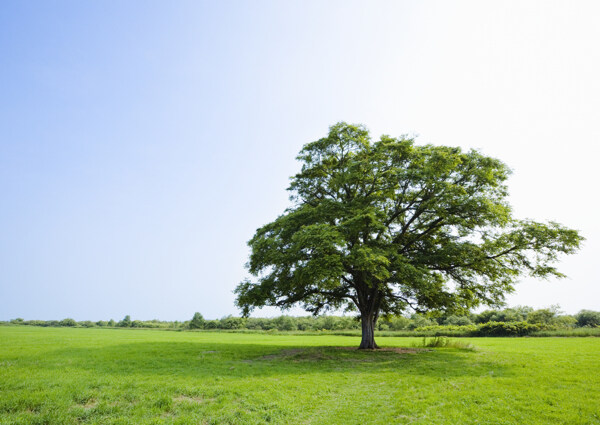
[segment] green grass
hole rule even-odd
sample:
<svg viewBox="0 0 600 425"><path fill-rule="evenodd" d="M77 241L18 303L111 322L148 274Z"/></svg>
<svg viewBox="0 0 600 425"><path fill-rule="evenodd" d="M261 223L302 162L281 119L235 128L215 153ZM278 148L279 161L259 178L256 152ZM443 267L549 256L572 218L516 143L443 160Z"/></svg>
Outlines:
<svg viewBox="0 0 600 425"><path fill-rule="evenodd" d="M16 327L0 327L0 424L409 424L600 424L600 338L461 338L459 343L436 348L368 352L337 348L358 346L358 337L327 335L319 336L97 329L75 329ZM389 338L377 340L384 347L409 347L423 343L422 338ZM475 345L475 350L464 349L468 344Z"/></svg>

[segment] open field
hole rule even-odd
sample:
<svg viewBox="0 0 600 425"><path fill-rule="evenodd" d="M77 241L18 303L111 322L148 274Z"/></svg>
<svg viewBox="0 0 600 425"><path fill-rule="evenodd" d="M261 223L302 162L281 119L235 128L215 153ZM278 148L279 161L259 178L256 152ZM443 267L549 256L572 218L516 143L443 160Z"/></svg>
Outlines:
<svg viewBox="0 0 600 425"><path fill-rule="evenodd" d="M320 336L64 328L0 327L0 424L263 424L476 424L600 424L600 338L492 338L460 339L477 347L476 352L447 347L416 352L389 351L365 352L337 348L358 346L359 338L327 335ZM422 341L418 338L390 338L379 338L378 343L387 347L409 347Z"/></svg>

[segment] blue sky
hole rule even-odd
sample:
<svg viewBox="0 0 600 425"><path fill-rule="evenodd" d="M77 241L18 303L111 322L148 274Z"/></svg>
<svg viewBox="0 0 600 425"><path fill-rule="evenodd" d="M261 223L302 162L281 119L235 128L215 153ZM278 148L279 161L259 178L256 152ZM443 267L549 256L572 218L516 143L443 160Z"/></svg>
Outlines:
<svg viewBox="0 0 600 425"><path fill-rule="evenodd" d="M340 120L368 125L374 135L418 135L418 142L472 147L503 160L515 171L510 181L511 201L518 217L557 221L580 230L587 239L582 252L561 262L569 280L542 282L524 279L508 302L541 307L559 303L570 314L584 308L600 310L600 273L595 265L600 249L597 196L600 125L600 30L595 21L600 8L595 2L480 1L368 2L339 1L103 2L9 0L0 3L0 319L119 319L127 314L140 319L188 320L197 310L210 319L235 313L233 289L246 275L247 241L258 227L274 219L288 204L286 186L299 167L294 158L303 144L324 136L329 126ZM278 314L268 309L257 314Z"/></svg>

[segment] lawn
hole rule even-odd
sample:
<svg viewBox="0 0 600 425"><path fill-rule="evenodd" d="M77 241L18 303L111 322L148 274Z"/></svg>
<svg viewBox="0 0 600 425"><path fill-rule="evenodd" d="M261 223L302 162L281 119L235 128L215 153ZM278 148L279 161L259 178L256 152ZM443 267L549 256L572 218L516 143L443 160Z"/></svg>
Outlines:
<svg viewBox="0 0 600 425"><path fill-rule="evenodd" d="M155 331L145 330L16 327L0 327L0 424L385 424L600 424L600 338L487 338L459 339L475 346L475 351L453 348L367 352L339 348L357 346L360 338L328 335L317 336ZM410 347L422 341L418 338L390 338L378 338L379 344L386 347Z"/></svg>

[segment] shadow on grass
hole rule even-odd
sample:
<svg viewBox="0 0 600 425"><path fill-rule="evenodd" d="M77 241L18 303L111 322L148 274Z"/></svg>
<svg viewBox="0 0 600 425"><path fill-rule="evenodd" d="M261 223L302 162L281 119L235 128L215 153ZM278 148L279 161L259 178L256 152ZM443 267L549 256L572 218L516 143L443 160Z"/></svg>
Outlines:
<svg viewBox="0 0 600 425"><path fill-rule="evenodd" d="M487 361L476 353L453 349L412 350L411 352L353 350L346 347L325 347L280 346L271 344L241 344L185 342L138 342L95 348L78 348L60 349L47 353L41 366L48 369L58 369L64 366L64 361L68 358L68 367L86 370L96 374L140 377L165 376L202 379L220 377L265 377L283 374L294 375L339 373L350 374L392 372L407 376L424 376L444 378L466 376L482 376L493 370L505 376L511 372L506 366Z"/></svg>

